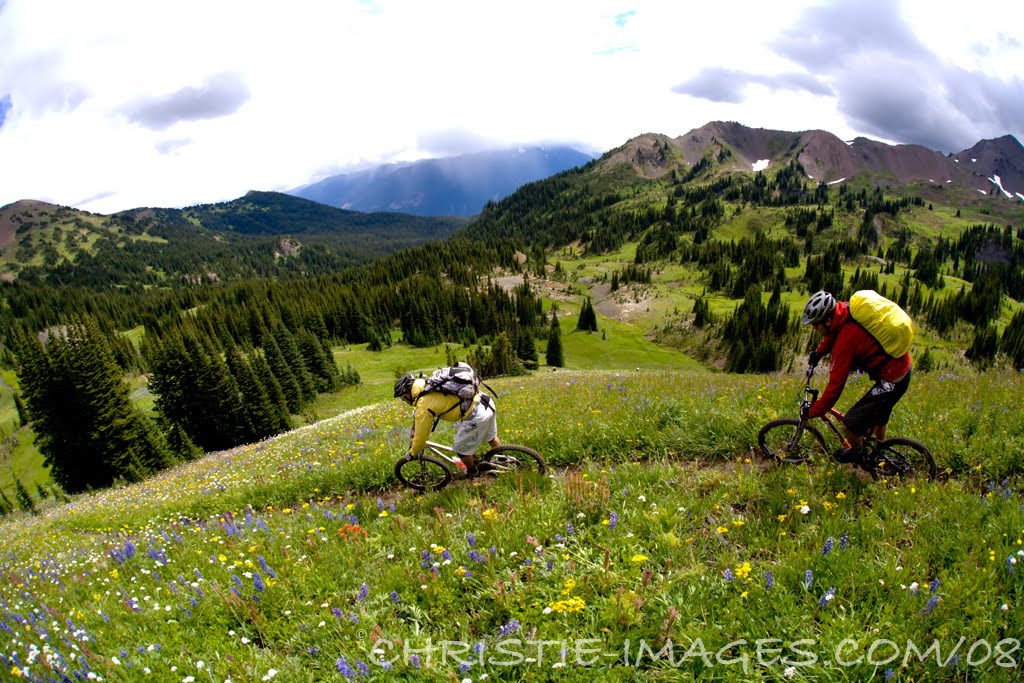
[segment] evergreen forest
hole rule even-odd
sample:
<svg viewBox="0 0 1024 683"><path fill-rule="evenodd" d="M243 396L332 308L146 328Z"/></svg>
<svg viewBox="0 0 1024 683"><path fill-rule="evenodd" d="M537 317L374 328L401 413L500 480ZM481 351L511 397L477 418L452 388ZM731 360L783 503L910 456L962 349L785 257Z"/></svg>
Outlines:
<svg viewBox="0 0 1024 683"><path fill-rule="evenodd" d="M796 160L756 173L723 172L711 155L693 166L680 165L654 180L603 159L525 186L500 202L490 202L473 222L348 212L273 193L253 193L233 202L179 210L139 209L105 218L64 208L17 213L15 241L5 252L7 277L0 287L0 355L21 426L32 431L56 491L75 493L140 479L206 452L257 441L302 424L302 415L320 396L361 384L360 368L336 363L335 351L358 344L375 353L399 344L422 348L452 343L485 376L517 374L540 367L573 367L563 348L563 333L607 333L600 302L648 300L645 336L649 343L681 349L714 371L764 374L792 368L814 342L798 315L809 293L825 288L843 300L858 289L876 289L910 313L919 329L915 354L920 370L960 361L984 368L997 363L1024 369L1024 206L997 198L959 200L920 186L883 188L854 180L833 185L813 181ZM143 377L153 405L132 402L125 377ZM574 325L561 329L558 317L572 314Z"/></svg>

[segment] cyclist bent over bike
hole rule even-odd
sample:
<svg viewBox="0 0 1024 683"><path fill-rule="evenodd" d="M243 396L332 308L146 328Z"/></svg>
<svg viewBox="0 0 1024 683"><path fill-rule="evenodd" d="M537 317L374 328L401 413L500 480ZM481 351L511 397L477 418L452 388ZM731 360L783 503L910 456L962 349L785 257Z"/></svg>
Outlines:
<svg viewBox="0 0 1024 683"><path fill-rule="evenodd" d="M465 415L460 411L460 399L456 396L434 391L424 391L427 380L407 374L397 380L394 386L394 395L415 408L411 437L410 453L417 456L421 453L439 418L457 424L457 431L453 443L453 449L466 468L467 476L481 475L480 467L475 462L475 454L481 444L486 440L493 449L501 444L497 436L496 407L490 396L481 392L477 393Z"/></svg>
<svg viewBox="0 0 1024 683"><path fill-rule="evenodd" d="M864 454L863 436L873 429L879 441L885 438L886 427L894 407L906 392L910 381L912 363L909 352L898 358L889 355L877 340L852 318L848 302L837 302L829 292L818 291L807 303L802 316L802 323L810 325L823 335L823 339L809 357L809 366L816 366L820 358L831 353L832 363L828 384L821 396L809 409L808 418L821 417L831 409L841 396L850 372L855 369L864 372L875 382L870 390L847 412L843 421L845 434L852 448L838 450L833 457L842 462L858 462Z"/></svg>

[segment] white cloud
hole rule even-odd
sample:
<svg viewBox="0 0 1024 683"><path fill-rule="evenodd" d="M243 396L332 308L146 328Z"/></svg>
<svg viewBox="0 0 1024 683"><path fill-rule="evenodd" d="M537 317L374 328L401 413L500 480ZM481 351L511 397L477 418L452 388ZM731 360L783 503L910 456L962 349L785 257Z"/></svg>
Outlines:
<svg viewBox="0 0 1024 683"><path fill-rule="evenodd" d="M836 57L824 70L779 47L778 39L794 26L813 25L815 11L852 12L845 1L805 13L810 3L664 3L647 0L494 3L463 0L318 1L200 0L154 3L131 0L7 0L0 8L0 99L12 103L0 129L0 205L22 198L37 198L104 212L145 205L174 206L232 199L251 189L288 189L353 166L515 144L569 142L591 151L608 150L645 131L677 136L714 119L735 120L750 126L794 130L825 128L844 138L891 131L869 96L859 108L843 95L862 92L857 70L873 69L869 53ZM923 86L963 87L1020 126L1012 75L1006 87L970 85L971 73L1017 74L1022 52L1018 2L999 0L980 13L954 4L941 13L921 0L905 0L895 34L916 36L917 61ZM718 102L673 92L674 87L697 79L730 95ZM954 125L959 115L972 119L980 137L1021 131L984 129L975 122L989 120L966 108L945 115ZM907 116L896 130L910 142L919 121ZM956 50L949 49L949 26L962 24ZM830 47L831 33L806 49ZM842 44L856 50L864 41L851 38Z"/></svg>

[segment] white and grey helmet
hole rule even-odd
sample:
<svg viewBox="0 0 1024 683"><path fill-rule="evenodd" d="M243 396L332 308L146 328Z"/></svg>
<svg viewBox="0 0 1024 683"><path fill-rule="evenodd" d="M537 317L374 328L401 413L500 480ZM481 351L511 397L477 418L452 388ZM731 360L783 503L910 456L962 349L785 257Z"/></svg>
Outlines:
<svg viewBox="0 0 1024 683"><path fill-rule="evenodd" d="M810 299L806 305L802 315L801 322L806 325L812 325L823 323L833 313L836 303L836 301L832 294L825 291L817 291Z"/></svg>

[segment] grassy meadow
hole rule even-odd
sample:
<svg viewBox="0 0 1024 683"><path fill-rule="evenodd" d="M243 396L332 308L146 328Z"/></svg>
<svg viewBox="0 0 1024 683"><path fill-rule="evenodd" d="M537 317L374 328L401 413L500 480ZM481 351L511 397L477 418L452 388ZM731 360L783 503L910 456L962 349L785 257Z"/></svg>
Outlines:
<svg viewBox="0 0 1024 683"><path fill-rule="evenodd" d="M897 485L872 482L843 465L777 466L762 461L752 447L762 423L795 413L803 378L792 375L739 376L687 371L559 370L497 380L500 438L539 449L552 467L548 477L455 483L444 491L420 496L394 488L392 464L405 449L410 415L401 403L385 399L395 363L409 370L438 364L398 348L350 397L343 413L279 437L204 457L140 484L87 495L0 523L0 680L208 681L757 680L1011 681L1021 673L1024 581L1024 502L1021 495L1024 377L1006 372L919 373L898 409L890 430L929 443L943 473L940 482ZM863 377L850 385L839 407L846 407L869 386Z"/></svg>

